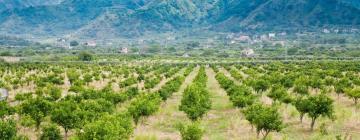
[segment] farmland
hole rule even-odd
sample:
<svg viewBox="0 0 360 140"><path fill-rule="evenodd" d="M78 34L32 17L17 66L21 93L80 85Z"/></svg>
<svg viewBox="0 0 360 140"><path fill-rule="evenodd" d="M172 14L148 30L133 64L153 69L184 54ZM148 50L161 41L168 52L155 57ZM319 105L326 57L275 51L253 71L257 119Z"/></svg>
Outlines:
<svg viewBox="0 0 360 140"><path fill-rule="evenodd" d="M249 139L336 139L343 140L360 139L360 118L358 100L360 96L360 63L356 61L293 61L247 62L237 63L219 62L215 63L204 60L195 60L191 63L176 61L169 63L165 60L127 63L115 63L57 62L53 63L39 62L0 63L0 87L9 91L9 97L0 103L1 130L0 139L73 139L77 140L94 139L122 139L145 140L152 139L156 140L179 139L193 140L202 139L208 140Z"/></svg>

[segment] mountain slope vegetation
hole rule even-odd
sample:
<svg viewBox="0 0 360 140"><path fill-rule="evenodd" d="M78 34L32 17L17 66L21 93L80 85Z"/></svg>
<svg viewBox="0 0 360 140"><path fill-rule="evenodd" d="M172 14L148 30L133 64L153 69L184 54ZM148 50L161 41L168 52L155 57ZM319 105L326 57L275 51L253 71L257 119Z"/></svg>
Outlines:
<svg viewBox="0 0 360 140"><path fill-rule="evenodd" d="M22 34L27 33L41 35L57 35L68 34L92 36L92 37L101 36L135 36L141 35L146 32L161 32L179 30L189 28L199 28L210 29L216 31L231 31L235 32L245 30L267 30L293 28L312 28L328 26L351 26L360 24L360 2L353 0L250 0L199 0L195 1L191 0L124 0L120 1L114 0L67 0L53 4L47 4L27 6L23 6L23 8L9 8L0 13L0 32L12 34ZM20 6L26 2L20 2L12 5Z"/></svg>

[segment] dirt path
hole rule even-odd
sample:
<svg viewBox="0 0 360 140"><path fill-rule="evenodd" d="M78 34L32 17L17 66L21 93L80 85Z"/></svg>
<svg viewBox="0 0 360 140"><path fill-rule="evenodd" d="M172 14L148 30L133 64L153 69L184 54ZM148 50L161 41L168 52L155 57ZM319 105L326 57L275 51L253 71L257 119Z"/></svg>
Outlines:
<svg viewBox="0 0 360 140"><path fill-rule="evenodd" d="M239 85L243 84L241 82L237 80L233 77L231 76L230 72L223 68L219 68L219 71L223 73L224 73L225 77L226 76L237 84Z"/></svg>
<svg viewBox="0 0 360 140"><path fill-rule="evenodd" d="M151 139L166 140L181 140L180 136L176 128L176 125L181 122L185 122L188 121L185 114L178 110L184 89L193 81L198 72L199 68L197 66L190 74L185 80L180 88L179 92L174 93L164 104L163 102L161 109L155 114L141 121L136 128L134 132L134 137L131 139L138 140L147 140Z"/></svg>
<svg viewBox="0 0 360 140"><path fill-rule="evenodd" d="M212 105L212 109L202 121L202 125L204 126L206 131L205 134L204 139L209 140L223 140L236 139L251 138L254 132L251 131L251 128L248 123L243 117L243 116L240 112L240 110L232 106L232 103L230 102L225 90L221 88L219 84L215 78L215 72L211 69L207 67L206 72L208 76L208 81L207 83L208 89L211 95Z"/></svg>
<svg viewBox="0 0 360 140"><path fill-rule="evenodd" d="M174 77L179 76L179 75L184 73L185 69L186 68L182 68L182 69L170 78L164 78L166 77L162 78L162 79L154 88L150 89L150 92L154 92L157 91L169 81L173 79Z"/></svg>
<svg viewBox="0 0 360 140"><path fill-rule="evenodd" d="M262 93L262 94L259 98L261 102L267 105L271 105L273 101L272 100L272 99L265 95L269 94L268 93L268 91L264 92L266 93ZM231 80L235 82L235 84L240 85L242 85L242 83L234 78L234 77L231 76L230 72L223 68L218 69L220 70L220 72L224 73L225 77L226 76ZM246 76L247 79L249 76L245 74L243 74L241 75ZM238 72L243 73L243 72L237 69L236 69Z"/></svg>

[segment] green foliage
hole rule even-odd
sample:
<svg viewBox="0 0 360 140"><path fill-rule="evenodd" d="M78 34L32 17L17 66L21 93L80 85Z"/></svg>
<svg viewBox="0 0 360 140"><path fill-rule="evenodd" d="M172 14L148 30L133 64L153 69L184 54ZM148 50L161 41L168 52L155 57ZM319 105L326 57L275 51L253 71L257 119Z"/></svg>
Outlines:
<svg viewBox="0 0 360 140"><path fill-rule="evenodd" d="M71 84L72 84L77 80L79 79L80 75L77 71L76 69L71 69L67 70L67 76Z"/></svg>
<svg viewBox="0 0 360 140"><path fill-rule="evenodd" d="M139 94L139 89L136 87L131 87L129 88L128 88L126 92L125 92L128 98L128 99L132 99L133 98Z"/></svg>
<svg viewBox="0 0 360 140"><path fill-rule="evenodd" d="M234 69L232 69L229 71L232 77L233 77L237 80L242 80L243 78L243 77L237 70L233 68Z"/></svg>
<svg viewBox="0 0 360 140"><path fill-rule="evenodd" d="M302 95L308 95L309 93L308 81L307 81L305 77L299 77L299 78L295 80L294 84L294 88L293 90L294 92L299 94Z"/></svg>
<svg viewBox="0 0 360 140"><path fill-rule="evenodd" d="M30 116L26 115L22 115L20 119L20 125L26 127L30 127L35 125L36 124L35 120L33 120Z"/></svg>
<svg viewBox="0 0 360 140"><path fill-rule="evenodd" d="M65 132L65 138L67 138L67 134L70 129L72 129L76 128L82 124L82 120L80 117L80 112L78 106L75 102L69 101L61 101L56 104L54 109L51 113L51 120L56 123L60 126L64 128Z"/></svg>
<svg viewBox="0 0 360 140"><path fill-rule="evenodd" d="M94 58L93 54L92 54L88 52L82 51L84 52L80 52L78 55L78 59L81 61L92 61Z"/></svg>
<svg viewBox="0 0 360 140"><path fill-rule="evenodd" d="M56 74L50 74L50 75L42 77L40 77L35 80L35 84L39 87L44 87L48 84L60 85L64 84L64 77L60 75Z"/></svg>
<svg viewBox="0 0 360 140"><path fill-rule="evenodd" d="M62 140L62 137L60 133L60 129L55 125L51 124L46 126L45 125L42 129L42 132L40 138L40 140Z"/></svg>
<svg viewBox="0 0 360 140"><path fill-rule="evenodd" d="M356 87L352 89L345 90L345 94L350 98L354 100L355 106L358 102L359 97L360 99L360 87Z"/></svg>
<svg viewBox="0 0 360 140"><path fill-rule="evenodd" d="M153 45L149 47L147 51L149 53L156 53L160 52L162 48L161 47L163 46L157 45Z"/></svg>
<svg viewBox="0 0 360 140"><path fill-rule="evenodd" d="M94 122L86 124L81 132L77 133L80 140L102 140L129 139L132 133L133 133L132 118L126 115L105 115L98 120Z"/></svg>
<svg viewBox="0 0 360 140"><path fill-rule="evenodd" d="M174 92L178 91L182 83L185 79L184 77L183 77L180 76L176 77L170 81L165 84L158 92L160 96L161 96L163 101L167 100L167 98L171 96Z"/></svg>
<svg viewBox="0 0 360 140"><path fill-rule="evenodd" d="M119 85L122 89L123 88L129 86L130 86L137 83L137 79L134 77L130 77L126 79L125 80L120 82Z"/></svg>
<svg viewBox="0 0 360 140"><path fill-rule="evenodd" d="M193 121L195 121L203 117L204 114L208 112L211 108L211 102L209 93L206 88L206 84L207 78L204 67L201 67L199 72L195 79L193 84L189 85L185 90L179 108L180 111L184 111L187 115L187 117Z"/></svg>
<svg viewBox="0 0 360 140"><path fill-rule="evenodd" d="M267 107L260 104L255 104L251 106L250 106L243 111L244 115L245 113L245 118L253 125L256 127L257 133L258 134L262 133L264 137L263 139L267 139L266 138L270 132L274 131L278 132L282 130L284 127L284 125L280 114L278 113L276 108L272 107Z"/></svg>
<svg viewBox="0 0 360 140"><path fill-rule="evenodd" d="M193 123L188 125L180 124L180 125L178 129L179 129L181 136L182 140L201 140L202 137L204 133L204 132L205 131L200 128L198 123Z"/></svg>
<svg viewBox="0 0 360 140"><path fill-rule="evenodd" d="M336 82L334 86L335 90L337 94L341 94L345 92L346 89L351 88L352 84L350 80L347 78L342 78Z"/></svg>
<svg viewBox="0 0 360 140"><path fill-rule="evenodd" d="M299 94L302 95L308 95L309 94L308 87L309 86L303 85L295 85L293 90L294 92Z"/></svg>
<svg viewBox="0 0 360 140"><path fill-rule="evenodd" d="M161 101L161 97L157 94L149 93L150 94L145 94L137 97L134 101L133 100L128 108L128 111L133 118L136 124L137 124L141 116L148 116L153 114L154 113L159 109Z"/></svg>
<svg viewBox="0 0 360 140"><path fill-rule="evenodd" d="M180 108L179 106L180 111L184 111L187 115L190 120L195 121L203 117L203 115L209 111L211 107L211 103L208 91L205 89L200 86L202 85L197 84L193 84L189 86L189 87L185 89L181 103Z"/></svg>
<svg viewBox="0 0 360 140"><path fill-rule="evenodd" d="M70 42L70 46L78 46L80 44L75 40L74 40Z"/></svg>
<svg viewBox="0 0 360 140"><path fill-rule="evenodd" d="M218 73L216 76L217 81L220 83L221 87L225 89L233 104L235 106L240 108L245 107L254 103L256 97L254 96L249 88L245 86L239 86L235 84L232 80L228 78L222 73Z"/></svg>
<svg viewBox="0 0 360 140"><path fill-rule="evenodd" d="M84 82L87 84L93 81L93 76L89 74L85 74L83 77Z"/></svg>
<svg viewBox="0 0 360 140"><path fill-rule="evenodd" d="M289 96L286 89L284 87L277 85L275 87L274 85L270 92L267 96L273 99L275 103L276 102L279 101L283 102L284 100L288 99L288 95Z"/></svg>
<svg viewBox="0 0 360 140"><path fill-rule="evenodd" d="M15 121L11 120L0 120L0 140L10 140L15 138L17 133L16 125Z"/></svg>
<svg viewBox="0 0 360 140"><path fill-rule="evenodd" d="M59 88L54 86L48 85L50 86L47 86L44 92L49 96L49 99L55 101L61 98L62 90Z"/></svg>
<svg viewBox="0 0 360 140"><path fill-rule="evenodd" d="M116 104L124 101L128 98L126 94L118 93L117 93L113 91L112 92L112 88L109 88L105 87L105 88L99 91L93 89L89 89L83 90L81 91L79 96L83 99L99 99L101 98L111 102L111 103Z"/></svg>
<svg viewBox="0 0 360 140"><path fill-rule="evenodd" d="M81 114L82 120L91 121L97 120L99 118L104 114L114 113L112 112L115 110L115 106L112 104L113 103L102 98L98 98L100 99L82 100L80 103Z"/></svg>
<svg viewBox="0 0 360 140"><path fill-rule="evenodd" d="M39 128L40 125L43 120L43 118L47 116L48 115L52 108L52 104L48 101L42 98L38 97L37 98L24 101L20 106L20 114L27 115L31 117L36 123L36 128Z"/></svg>
<svg viewBox="0 0 360 140"><path fill-rule="evenodd" d="M302 121L302 117L306 114L311 118L311 129L312 131L315 124L316 119L320 117L320 116L332 118L333 120L334 116L334 111L333 100L327 96L323 94L318 94L320 95L309 96L311 97L305 98L305 97L297 99L296 103L295 101L295 105L296 109L300 112L300 118Z"/></svg>
<svg viewBox="0 0 360 140"><path fill-rule="evenodd" d="M302 122L304 116L308 111L309 113L309 109L308 107L310 103L309 104L309 100L305 99L307 98L301 97L299 99L298 97L294 103L295 107L300 114L300 121Z"/></svg>
<svg viewBox="0 0 360 140"><path fill-rule="evenodd" d="M0 101L0 119L2 119L7 116L9 115L13 115L15 113L15 109L9 105L6 101Z"/></svg>
<svg viewBox="0 0 360 140"><path fill-rule="evenodd" d="M264 79L253 79L249 81L248 86L250 86L258 93L260 93L266 91L270 86L270 85L269 81L268 81Z"/></svg>
<svg viewBox="0 0 360 140"><path fill-rule="evenodd" d="M185 69L183 76L186 77L187 76L193 71L194 67L193 65L189 66Z"/></svg>
<svg viewBox="0 0 360 140"><path fill-rule="evenodd" d="M308 105L309 110L308 114L311 119L312 117L311 129L313 129L313 127L317 118L320 116L332 118L334 117L334 111L333 100L327 96L323 94L319 94L321 95L312 96L308 98L310 105L309 103L309 107Z"/></svg>
<svg viewBox="0 0 360 140"><path fill-rule="evenodd" d="M149 89L153 88L158 84L160 83L161 79L161 78L157 76L153 78L149 78L145 79L144 85L145 89Z"/></svg>

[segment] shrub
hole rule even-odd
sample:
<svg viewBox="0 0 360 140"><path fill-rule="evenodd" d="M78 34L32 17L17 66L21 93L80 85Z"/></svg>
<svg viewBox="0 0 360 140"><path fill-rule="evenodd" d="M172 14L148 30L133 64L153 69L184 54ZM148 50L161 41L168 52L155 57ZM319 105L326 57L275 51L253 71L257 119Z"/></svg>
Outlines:
<svg viewBox="0 0 360 140"><path fill-rule="evenodd" d="M211 102L209 94L207 90L199 84L196 83L191 85L187 88L185 90L182 98L180 108L179 106L180 111L184 111L187 114L188 118L194 121L198 120L198 119L203 117L203 115L209 111L211 107Z"/></svg>
<svg viewBox="0 0 360 140"><path fill-rule="evenodd" d="M345 94L350 98L353 99L353 100L356 106L357 102L358 104L358 100L360 97L360 87L356 87L356 88L345 90Z"/></svg>
<svg viewBox="0 0 360 140"><path fill-rule="evenodd" d="M263 135L263 139L267 139L266 138L270 132L274 131L278 132L282 130L284 126L282 121L281 116L277 111L277 109L273 107L267 107L260 104L255 104L251 106L250 106L245 110L242 112L245 114L245 118L253 125L256 127L257 132L258 136L261 132Z"/></svg>
<svg viewBox="0 0 360 140"><path fill-rule="evenodd" d="M197 123L193 123L189 125L186 125L182 124L179 126L179 130L181 135L182 140L201 140L202 136L203 136L204 132L200 127L199 129L199 125Z"/></svg>
<svg viewBox="0 0 360 140"><path fill-rule="evenodd" d="M82 130L78 134L79 139L82 140L91 140L89 139L96 140L94 139L102 140L106 140L111 139L109 140L118 139L129 139L133 131L132 121L130 117L126 115L107 115L94 122L86 124Z"/></svg>
<svg viewBox="0 0 360 140"><path fill-rule="evenodd" d="M0 120L0 139L6 140L10 140L15 138L16 136L17 131L16 126L16 125L15 121L11 120Z"/></svg>
<svg viewBox="0 0 360 140"><path fill-rule="evenodd" d="M40 137L40 140L62 140L62 137L60 133L60 129L55 125L48 125L42 128L42 133Z"/></svg>
<svg viewBox="0 0 360 140"><path fill-rule="evenodd" d="M159 109L161 101L161 97L157 94L146 94L138 97L133 101L131 103L128 109L128 110L130 114L133 118L136 124L137 124L141 116L148 116L154 113Z"/></svg>

